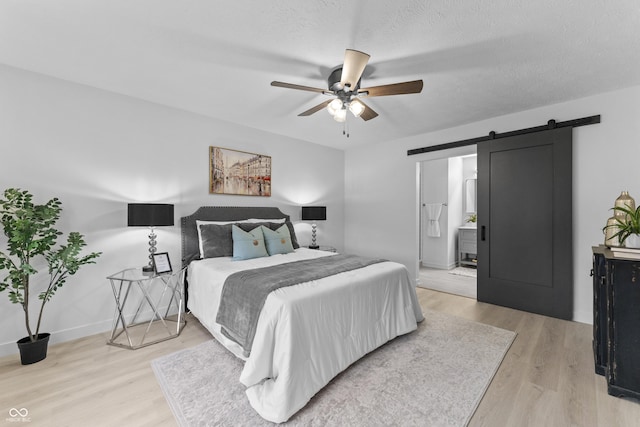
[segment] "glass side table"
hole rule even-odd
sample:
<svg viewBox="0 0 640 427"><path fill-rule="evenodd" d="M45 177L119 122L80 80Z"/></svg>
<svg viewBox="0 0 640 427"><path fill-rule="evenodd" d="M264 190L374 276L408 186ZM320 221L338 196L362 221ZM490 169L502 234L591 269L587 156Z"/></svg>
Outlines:
<svg viewBox="0 0 640 427"><path fill-rule="evenodd" d="M179 336L186 323L184 316L184 279L186 268L175 272L157 275L152 273L143 273L141 268L130 268L106 277L110 280L116 304L111 336L107 344L130 349L136 349L170 339Z"/></svg>

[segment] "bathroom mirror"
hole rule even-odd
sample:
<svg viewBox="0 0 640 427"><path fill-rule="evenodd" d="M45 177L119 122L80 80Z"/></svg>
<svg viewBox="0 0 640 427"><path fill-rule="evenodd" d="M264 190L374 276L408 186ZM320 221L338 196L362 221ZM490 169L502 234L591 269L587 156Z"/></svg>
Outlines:
<svg viewBox="0 0 640 427"><path fill-rule="evenodd" d="M477 207L476 201L476 197L477 179L465 179L464 198L464 205L465 213L469 214L476 213Z"/></svg>

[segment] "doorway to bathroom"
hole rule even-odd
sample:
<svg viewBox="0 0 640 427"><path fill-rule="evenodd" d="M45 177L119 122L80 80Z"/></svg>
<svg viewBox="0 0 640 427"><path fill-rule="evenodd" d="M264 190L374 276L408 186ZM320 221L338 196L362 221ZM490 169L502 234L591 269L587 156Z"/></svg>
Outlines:
<svg viewBox="0 0 640 427"><path fill-rule="evenodd" d="M419 163L418 171L419 193L418 199L420 216L419 239L419 275L418 286L435 290L477 299L477 232L476 223L477 203L476 199L477 183L477 154L423 161Z"/></svg>

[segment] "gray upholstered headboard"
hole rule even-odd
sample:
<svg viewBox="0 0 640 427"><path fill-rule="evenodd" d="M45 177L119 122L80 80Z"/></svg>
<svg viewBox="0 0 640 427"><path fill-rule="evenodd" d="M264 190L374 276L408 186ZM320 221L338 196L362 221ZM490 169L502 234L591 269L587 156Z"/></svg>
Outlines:
<svg viewBox="0 0 640 427"><path fill-rule="evenodd" d="M289 221L289 216L281 212L279 208L275 207L228 207L209 206L205 207L201 207L192 214L181 218L182 259L182 266L185 267L192 260L199 258L199 250L198 235L196 225L196 220L221 221L227 221L242 220L251 218L272 219L278 219L285 218Z"/></svg>

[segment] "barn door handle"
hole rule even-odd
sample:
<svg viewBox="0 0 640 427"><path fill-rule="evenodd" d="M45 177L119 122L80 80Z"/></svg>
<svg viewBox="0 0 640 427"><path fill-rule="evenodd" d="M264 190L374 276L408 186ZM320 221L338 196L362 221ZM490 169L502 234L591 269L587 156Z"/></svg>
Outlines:
<svg viewBox="0 0 640 427"><path fill-rule="evenodd" d="M486 239L486 228L485 226L481 226L481 241L485 241Z"/></svg>

